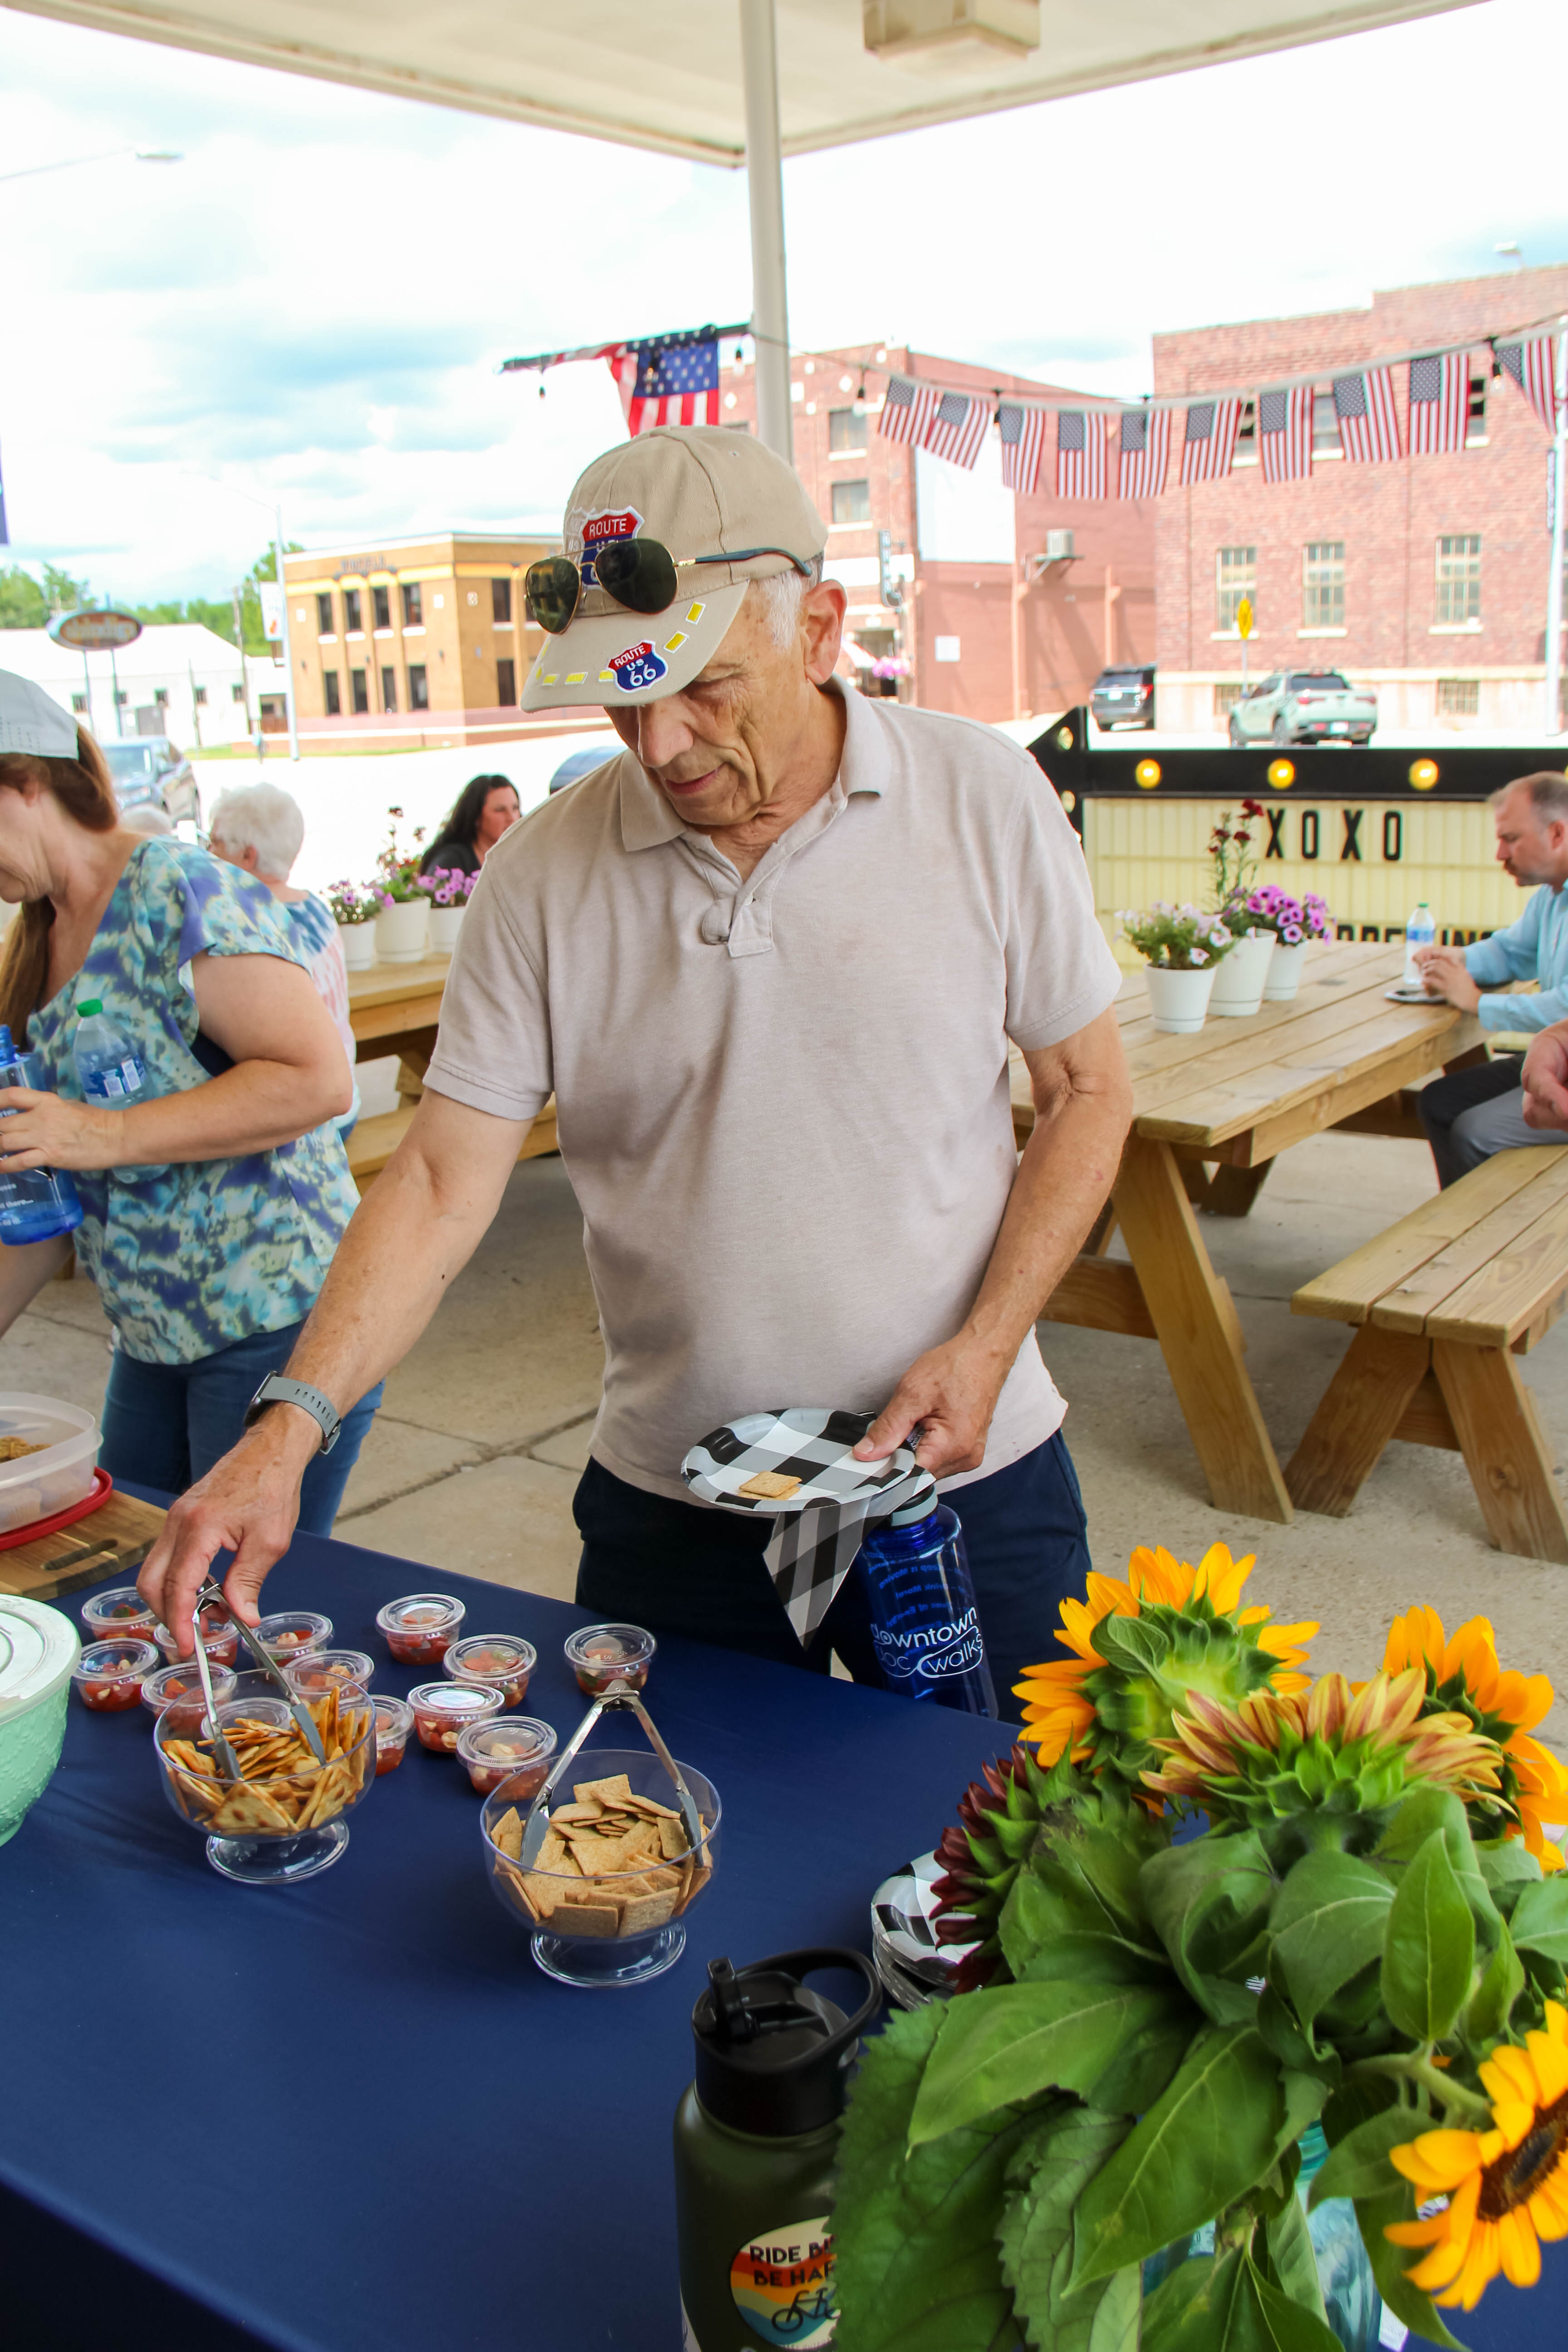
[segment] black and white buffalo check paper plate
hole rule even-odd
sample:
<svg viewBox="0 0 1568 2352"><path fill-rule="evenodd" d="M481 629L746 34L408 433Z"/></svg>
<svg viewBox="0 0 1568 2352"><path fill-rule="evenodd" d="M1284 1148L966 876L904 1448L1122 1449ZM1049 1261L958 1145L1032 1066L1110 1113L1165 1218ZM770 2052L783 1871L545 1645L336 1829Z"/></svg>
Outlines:
<svg viewBox="0 0 1568 2352"><path fill-rule="evenodd" d="M934 1927L937 1901L933 1884L945 1871L933 1852L912 1860L877 1888L871 1905L873 1956L881 1979L891 1998L906 2010L950 1996L960 1963L975 1947L972 1944L938 1946Z"/></svg>
<svg viewBox="0 0 1568 2352"><path fill-rule="evenodd" d="M935 1481L906 1444L880 1462L856 1463L852 1453L876 1415L822 1408L790 1408L748 1415L711 1432L689 1450L681 1465L681 1475L695 1496L727 1508L764 1515L774 1521L774 1532L764 1550L765 1564L803 1645L814 1635L861 1546L867 1521L935 1504ZM761 1470L800 1478L800 1487L784 1501L742 1496L739 1490Z"/></svg>

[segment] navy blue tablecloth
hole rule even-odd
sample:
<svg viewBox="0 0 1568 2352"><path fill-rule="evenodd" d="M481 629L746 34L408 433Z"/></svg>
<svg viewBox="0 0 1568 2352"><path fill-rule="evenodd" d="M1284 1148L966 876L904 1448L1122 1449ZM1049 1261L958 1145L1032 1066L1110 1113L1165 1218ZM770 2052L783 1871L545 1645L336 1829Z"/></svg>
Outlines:
<svg viewBox="0 0 1568 2352"><path fill-rule="evenodd" d="M724 1805L721 1859L677 1968L643 1989L590 1993L556 1985L532 1966L523 1929L495 1904L483 1870L477 1798L457 1763L411 1748L350 1817L351 1846L335 1868L295 1888L254 1891L223 1880L161 1793L146 1712L92 1716L73 1698L61 1769L0 1861L0 2336L13 2352L236 2352L256 2344L294 2352L667 2352L680 2341L668 2136L691 2067L689 2016L713 1954L743 1962L799 1944L868 1944L868 1896L883 1874L931 1844L999 1734L986 1723L691 1643L661 1643L647 1699L673 1752L711 1776ZM569 1735L584 1706L560 1654L582 1611L336 1542L300 1536L268 1583L268 1604L324 1609L340 1641L376 1656L375 1688L404 1693L421 1675L390 1663L374 1615L392 1597L432 1587L463 1595L468 1633L521 1632L541 1653L525 1706ZM1500 2284L1460 2332L1479 2352L1542 2352L1558 2342L1568 2260L1548 2249L1553 2277L1529 2297Z"/></svg>

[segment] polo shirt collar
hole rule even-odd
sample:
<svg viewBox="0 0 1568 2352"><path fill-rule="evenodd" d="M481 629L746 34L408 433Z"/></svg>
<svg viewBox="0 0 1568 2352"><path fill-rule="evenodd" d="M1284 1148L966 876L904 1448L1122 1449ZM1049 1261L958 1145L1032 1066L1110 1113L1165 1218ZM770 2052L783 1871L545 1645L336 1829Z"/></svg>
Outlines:
<svg viewBox="0 0 1568 2352"><path fill-rule="evenodd" d="M847 726L840 767L829 799L838 805L856 793L880 794L889 777L889 751L885 728L867 699L835 675L828 680L826 691L838 695L845 706ZM633 853L679 839L688 832L635 756L626 751L620 761L620 820L624 848Z"/></svg>

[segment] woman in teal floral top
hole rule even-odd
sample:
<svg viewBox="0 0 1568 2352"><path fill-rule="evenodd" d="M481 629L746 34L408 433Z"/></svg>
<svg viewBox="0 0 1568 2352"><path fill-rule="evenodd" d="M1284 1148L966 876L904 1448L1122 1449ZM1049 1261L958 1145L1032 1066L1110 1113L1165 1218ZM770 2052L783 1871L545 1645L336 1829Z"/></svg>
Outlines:
<svg viewBox="0 0 1568 2352"><path fill-rule="evenodd" d="M0 898L23 904L0 954L0 1019L45 1060L53 1091L0 1090L7 1166L70 1170L85 1213L75 1238L117 1334L104 1407L101 1461L111 1475L178 1492L201 1476L238 1438L246 1408L264 1375L285 1365L357 1200L334 1121L352 1103L353 1081L338 1034L261 883L190 845L122 831L102 753L82 730L72 759L16 751L20 679L0 678ZM147 1069L147 1095L121 1110L84 1103L71 1056L79 1003L95 996L133 1041ZM307 1475L299 1524L326 1533L380 1395L379 1388L345 1418L341 1440ZM0 1250L0 1331L8 1326L63 1261L68 1244L59 1240ZM31 740L48 740L65 716L34 688L44 711Z"/></svg>

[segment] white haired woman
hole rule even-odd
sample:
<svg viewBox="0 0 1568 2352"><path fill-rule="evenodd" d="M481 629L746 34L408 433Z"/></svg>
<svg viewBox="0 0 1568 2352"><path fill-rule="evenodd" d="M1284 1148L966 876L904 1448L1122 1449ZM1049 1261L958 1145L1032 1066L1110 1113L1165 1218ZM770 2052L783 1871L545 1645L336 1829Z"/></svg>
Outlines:
<svg viewBox="0 0 1568 2352"><path fill-rule="evenodd" d="M322 899L288 882L304 839L304 817L296 800L285 789L267 782L228 789L219 796L210 817L208 844L213 855L254 875L270 892L286 929L334 1023L346 1050L353 1092L351 1108L336 1124L345 1146L360 1114L361 1100L354 1068L356 1044L351 1023L346 964L333 914Z"/></svg>

